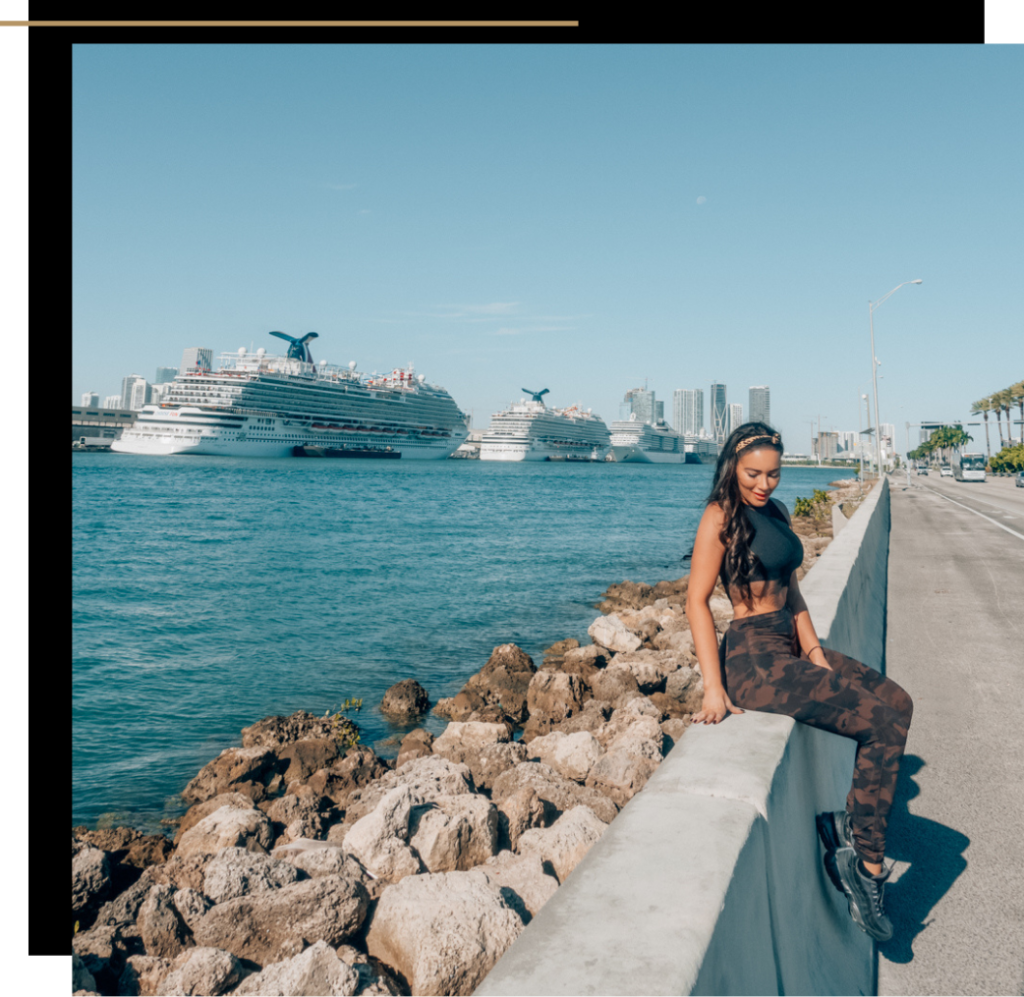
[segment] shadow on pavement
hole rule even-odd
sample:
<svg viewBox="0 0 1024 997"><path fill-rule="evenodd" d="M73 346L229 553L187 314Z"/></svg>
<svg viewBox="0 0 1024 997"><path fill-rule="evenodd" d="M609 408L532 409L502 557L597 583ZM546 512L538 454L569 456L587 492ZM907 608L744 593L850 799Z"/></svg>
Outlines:
<svg viewBox="0 0 1024 997"><path fill-rule="evenodd" d="M927 762L916 755L904 755L900 765L896 794L888 823L886 859L910 863L897 882L885 889L885 909L894 926L894 939L877 947L879 953L892 963L910 963L914 957L912 945L917 935L928 927L927 916L968 865L962 853L971 842L967 836L945 825L909 812L907 803L921 792L913 778Z"/></svg>

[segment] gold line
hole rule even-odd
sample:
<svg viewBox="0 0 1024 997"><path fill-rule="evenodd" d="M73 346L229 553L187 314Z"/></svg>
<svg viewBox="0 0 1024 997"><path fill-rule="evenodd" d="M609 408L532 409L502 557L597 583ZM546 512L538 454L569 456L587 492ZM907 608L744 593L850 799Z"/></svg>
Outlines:
<svg viewBox="0 0 1024 997"><path fill-rule="evenodd" d="M94 26L99 27L129 26L134 27L182 27L187 26L220 27L250 26L263 27L332 27L336 26L355 27L579 27L579 21L78 21L31 20L27 21L0 21L0 27L16 26L37 27L49 26L74 27Z"/></svg>

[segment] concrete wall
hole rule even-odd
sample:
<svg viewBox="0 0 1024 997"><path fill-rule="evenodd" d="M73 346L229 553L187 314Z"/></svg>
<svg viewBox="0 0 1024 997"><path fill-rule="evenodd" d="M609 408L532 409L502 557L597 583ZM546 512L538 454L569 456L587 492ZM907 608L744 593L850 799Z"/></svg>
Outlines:
<svg viewBox="0 0 1024 997"><path fill-rule="evenodd" d="M852 777L855 742L777 716L749 711L712 727L692 726L645 787L627 806L476 991L476 995L865 994L872 992L872 943L850 920L843 896L835 891L824 872L814 822L816 812L843 808ZM883 663L889 520L888 484L878 484L800 585L822 642L879 669Z"/></svg>

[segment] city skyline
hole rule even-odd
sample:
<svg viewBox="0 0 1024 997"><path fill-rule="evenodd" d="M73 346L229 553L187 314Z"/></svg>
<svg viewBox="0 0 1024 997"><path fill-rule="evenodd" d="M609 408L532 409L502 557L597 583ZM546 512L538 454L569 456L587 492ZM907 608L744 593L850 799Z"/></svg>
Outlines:
<svg viewBox="0 0 1024 997"><path fill-rule="evenodd" d="M194 46L146 47L78 45L73 54L73 401L86 392L113 393L124 376L175 363L180 350L201 343L217 354L251 345L281 352L268 331L318 332L316 358L382 372L412 361L482 425L526 384L545 382L552 406L580 403L611 422L625 390L645 382L660 398L719 379L741 400L749 385L772 385L771 421L790 451L808 450L810 419L841 432L858 426L858 400L871 376L867 306L904 281L922 278L923 286L904 287L874 313L880 416L903 436L903 422L967 420L971 402L997 389L1002 358L1020 356L1016 284L1024 262L1019 237L1021 135L1004 124L1020 115L1021 61L1012 49L893 46L626 46L604 49L533 46ZM882 105L913 107L913 114L878 116Z"/></svg>

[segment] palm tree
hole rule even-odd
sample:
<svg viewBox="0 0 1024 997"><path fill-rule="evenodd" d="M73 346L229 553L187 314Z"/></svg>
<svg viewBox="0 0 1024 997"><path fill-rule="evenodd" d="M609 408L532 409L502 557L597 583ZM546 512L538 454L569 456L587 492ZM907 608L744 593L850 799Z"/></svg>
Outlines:
<svg viewBox="0 0 1024 997"><path fill-rule="evenodd" d="M999 400L999 393L997 392L989 396L988 399L996 416L998 429L1000 438L1000 449L1003 449L1006 445L1004 441L1001 420L1002 409Z"/></svg>
<svg viewBox="0 0 1024 997"><path fill-rule="evenodd" d="M1019 405L1021 421L1020 443L1024 443L1024 380L1015 383L1009 390L1013 397L1014 401Z"/></svg>
<svg viewBox="0 0 1024 997"><path fill-rule="evenodd" d="M991 451L989 433L989 412L992 408L991 401L987 396L973 403L971 410L972 415L983 414L985 427L987 456L991 461Z"/></svg>
<svg viewBox="0 0 1024 997"><path fill-rule="evenodd" d="M996 393L997 403L1006 414L1008 445L1012 445L1013 441L1011 409L1016 400L1013 395L1012 390L1008 388Z"/></svg>

